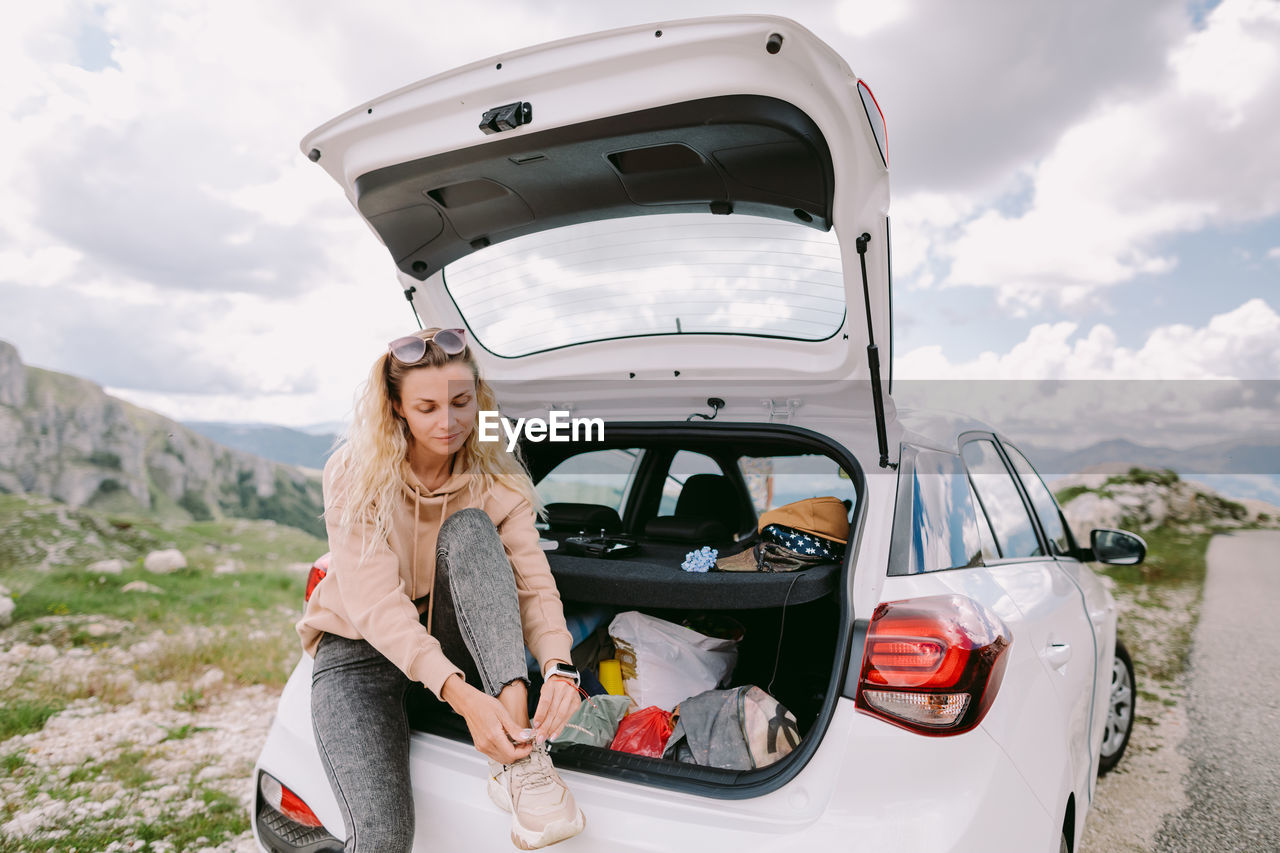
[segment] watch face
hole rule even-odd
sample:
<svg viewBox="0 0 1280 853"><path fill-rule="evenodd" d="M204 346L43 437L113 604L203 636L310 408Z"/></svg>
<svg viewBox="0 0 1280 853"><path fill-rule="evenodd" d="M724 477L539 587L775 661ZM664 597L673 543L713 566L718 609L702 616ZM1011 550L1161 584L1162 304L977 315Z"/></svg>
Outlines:
<svg viewBox="0 0 1280 853"><path fill-rule="evenodd" d="M580 677L576 668L564 664L558 663L552 665L547 672L548 677L556 675L567 678L577 683Z"/></svg>

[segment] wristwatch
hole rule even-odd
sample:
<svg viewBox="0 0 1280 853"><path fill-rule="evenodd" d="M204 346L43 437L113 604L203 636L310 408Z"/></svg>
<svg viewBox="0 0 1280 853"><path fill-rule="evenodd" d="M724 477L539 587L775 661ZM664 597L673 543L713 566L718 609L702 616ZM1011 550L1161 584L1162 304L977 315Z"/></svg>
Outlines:
<svg viewBox="0 0 1280 853"><path fill-rule="evenodd" d="M544 680L557 676L567 679L576 687L580 685L580 675L577 669L571 665L560 662L554 662L549 664L544 673Z"/></svg>

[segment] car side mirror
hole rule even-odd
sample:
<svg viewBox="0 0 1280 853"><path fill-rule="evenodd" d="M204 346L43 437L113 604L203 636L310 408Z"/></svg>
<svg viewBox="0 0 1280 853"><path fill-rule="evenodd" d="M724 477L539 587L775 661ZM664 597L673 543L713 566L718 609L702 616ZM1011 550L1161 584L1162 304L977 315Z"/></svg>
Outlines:
<svg viewBox="0 0 1280 853"><path fill-rule="evenodd" d="M1145 559L1147 548L1145 541L1137 535L1121 530L1103 528L1091 530L1091 544L1095 559L1099 562L1114 565L1137 565Z"/></svg>

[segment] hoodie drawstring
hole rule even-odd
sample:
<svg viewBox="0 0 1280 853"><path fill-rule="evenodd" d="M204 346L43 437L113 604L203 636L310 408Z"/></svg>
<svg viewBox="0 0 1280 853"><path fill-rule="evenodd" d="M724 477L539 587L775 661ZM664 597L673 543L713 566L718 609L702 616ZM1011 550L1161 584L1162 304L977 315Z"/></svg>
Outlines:
<svg viewBox="0 0 1280 853"><path fill-rule="evenodd" d="M418 541L419 516L420 502L415 488L415 520L413 534L413 541L411 553L410 582L410 597L412 598L416 590L416 576Z"/></svg>
<svg viewBox="0 0 1280 853"><path fill-rule="evenodd" d="M426 624L427 632L430 636L431 632L434 600L434 586L436 578L436 566L438 559L438 549L437 551L436 560L433 560L428 597L427 622ZM441 524L447 517L447 509L449 494L445 492L441 512ZM416 520L415 523L415 549L417 540Z"/></svg>
<svg viewBox="0 0 1280 853"><path fill-rule="evenodd" d="M410 573L412 578L417 578L417 564L418 538L420 522L421 495L415 488L415 520L413 534L413 542L411 556L411 566ZM431 577L429 581L426 631L430 636L431 630L434 596L435 567L433 562ZM444 496L444 508L447 508L448 496L446 492ZM442 519L444 514L442 508Z"/></svg>
<svg viewBox="0 0 1280 853"><path fill-rule="evenodd" d="M413 541L411 553L411 577L416 580L411 585L410 592L411 598L416 592L418 539L421 520L420 515L422 499L431 495L424 495L420 488L415 486L409 486L413 493L414 507L414 518ZM436 578L436 561L433 559L429 580L426 627L427 632L430 636L432 627L434 604L434 589ZM441 492L442 502L440 520L441 525L448 516L449 491ZM474 483L469 481L466 485L469 494L473 494Z"/></svg>

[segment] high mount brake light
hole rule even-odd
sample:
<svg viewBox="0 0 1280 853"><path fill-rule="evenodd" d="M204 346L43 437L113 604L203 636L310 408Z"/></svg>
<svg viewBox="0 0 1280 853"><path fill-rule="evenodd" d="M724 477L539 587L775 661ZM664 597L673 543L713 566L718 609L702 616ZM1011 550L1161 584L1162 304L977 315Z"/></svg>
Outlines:
<svg viewBox="0 0 1280 853"><path fill-rule="evenodd" d="M261 771L259 781L259 788L264 801L274 809L296 823L309 827L321 827L323 824L302 799L269 774Z"/></svg>
<svg viewBox="0 0 1280 853"><path fill-rule="evenodd" d="M998 692L1007 661L1005 654L1013 638L1001 620L980 603L956 594L882 603L876 610L868 626L856 706L863 711L913 731L934 735L951 735L971 730L981 722Z"/></svg>
<svg viewBox="0 0 1280 853"><path fill-rule="evenodd" d="M304 596L304 602L309 600L315 588L318 584L327 574L330 561L330 554L326 553L316 560L310 569L308 574Z"/></svg>

